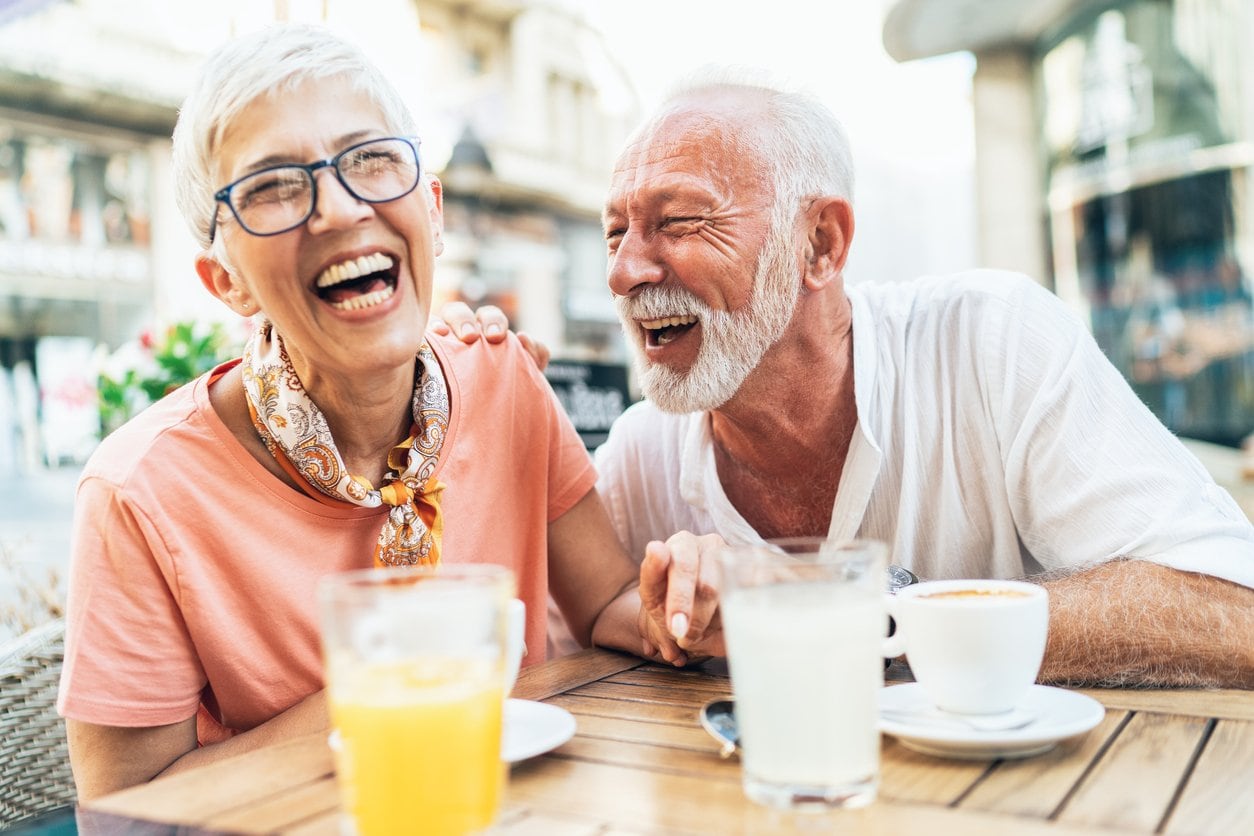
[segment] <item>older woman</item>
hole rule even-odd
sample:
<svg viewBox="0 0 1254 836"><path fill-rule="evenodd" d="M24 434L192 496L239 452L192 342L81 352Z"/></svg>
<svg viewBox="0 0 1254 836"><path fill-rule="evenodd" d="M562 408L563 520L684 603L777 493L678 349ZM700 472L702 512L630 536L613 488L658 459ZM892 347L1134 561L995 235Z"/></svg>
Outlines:
<svg viewBox="0 0 1254 836"><path fill-rule="evenodd" d="M326 722L314 601L315 583L328 573L379 564L492 561L512 568L528 609L526 665L544 655L546 595L551 591L579 640L639 652L662 648L672 660L683 657L641 610L633 565L619 547L595 491L592 463L533 363L514 337L494 348L425 334L435 262L442 250L441 184L421 169L414 123L395 90L362 54L318 27L282 26L234 41L213 55L181 110L174 136L174 170L180 209L205 248L195 266L207 290L239 315L260 316L242 356L169 396L106 439L85 469L77 496L65 666L60 695L80 797L86 798L150 779L158 773L240 752L271 739L323 728Z"/></svg>

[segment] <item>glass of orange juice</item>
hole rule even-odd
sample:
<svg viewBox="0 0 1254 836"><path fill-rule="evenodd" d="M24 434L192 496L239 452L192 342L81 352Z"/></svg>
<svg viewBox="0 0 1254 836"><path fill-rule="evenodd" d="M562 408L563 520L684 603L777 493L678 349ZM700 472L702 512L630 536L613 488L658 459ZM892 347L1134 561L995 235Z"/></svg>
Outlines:
<svg viewBox="0 0 1254 836"><path fill-rule="evenodd" d="M501 757L503 687L508 665L506 654L514 580L508 568L489 565L447 565L432 569L373 569L327 576L320 588L327 694L332 723L337 772L347 825L361 836L386 833L463 834L484 830L494 822L508 770Z"/></svg>

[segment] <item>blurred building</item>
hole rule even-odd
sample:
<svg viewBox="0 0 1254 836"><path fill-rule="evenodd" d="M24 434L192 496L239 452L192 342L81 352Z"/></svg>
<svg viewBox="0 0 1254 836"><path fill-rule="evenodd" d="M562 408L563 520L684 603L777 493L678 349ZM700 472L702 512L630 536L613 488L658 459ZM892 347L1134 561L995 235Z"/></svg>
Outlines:
<svg viewBox="0 0 1254 836"><path fill-rule="evenodd" d="M615 358L621 351L616 317L604 285L605 255L598 215L614 152L637 113L636 95L575 2L555 0L221 0L212 4L169 3L162 0L22 0L0 4L0 473L45 461L82 458L94 419L94 357L158 325L189 318L223 320L232 314L208 300L191 266L197 249L174 206L169 167L169 139L179 105L207 51L229 36L280 19L324 22L368 50L409 99L422 131L424 164L446 180L446 251L437 265L437 297L501 305L516 323L567 356Z"/></svg>
<svg viewBox="0 0 1254 836"><path fill-rule="evenodd" d="M973 90L981 260L985 265L1017 269L1040 278L1088 318L1099 344L1152 409L1178 434L1234 444L1254 430L1254 325L1250 275L1254 257L1254 56L1248 47L1254 32L1254 4L1235 0L897 0L886 15L882 38L891 56L902 61L966 50L977 56Z"/></svg>
<svg viewBox="0 0 1254 836"><path fill-rule="evenodd" d="M599 217L615 154L640 109L625 73L613 60L599 33L588 25L578 3L494 2L467 3L462 0L419 0L427 77L443 79L430 93L441 122L457 136L439 175L445 187L446 251L436 272L440 288L474 306L490 302L502 307L519 329L528 331L555 348L558 355L619 360L625 356L615 311L605 283L606 251Z"/></svg>

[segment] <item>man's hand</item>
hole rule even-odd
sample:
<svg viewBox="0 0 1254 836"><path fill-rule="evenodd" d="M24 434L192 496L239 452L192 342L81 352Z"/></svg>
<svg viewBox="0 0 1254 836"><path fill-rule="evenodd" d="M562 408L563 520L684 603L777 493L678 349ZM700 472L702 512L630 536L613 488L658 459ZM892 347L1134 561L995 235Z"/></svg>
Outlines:
<svg viewBox="0 0 1254 836"><path fill-rule="evenodd" d="M485 305L473 311L462 301L450 301L442 307L437 317L430 320L428 330L443 336L454 334L466 344L472 344L482 336L490 343L499 343L504 341L509 328L509 320L498 306ZM550 351L546 345L521 332L516 335L520 342L530 355L538 368L543 371L547 367L550 357Z"/></svg>
<svg viewBox="0 0 1254 836"><path fill-rule="evenodd" d="M718 535L697 536L688 532L679 532L665 542L653 541L647 545L640 571L640 632L646 643L645 655L659 655L668 662L680 666L711 656L725 655L721 618L718 609L719 594L714 554L726 544Z"/></svg>

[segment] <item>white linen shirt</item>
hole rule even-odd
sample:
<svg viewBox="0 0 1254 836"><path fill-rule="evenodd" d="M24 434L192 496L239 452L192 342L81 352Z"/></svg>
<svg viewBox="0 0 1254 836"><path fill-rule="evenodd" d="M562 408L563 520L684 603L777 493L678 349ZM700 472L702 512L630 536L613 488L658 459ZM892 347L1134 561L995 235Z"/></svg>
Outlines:
<svg viewBox="0 0 1254 836"><path fill-rule="evenodd" d="M1053 294L1021 275L997 271L975 271L905 283L862 283L846 288L852 303L857 424L838 484L829 536L878 538L891 545L891 559L925 579L1018 576L1087 565L1124 555L1254 586L1254 529L1237 504L1135 395L1083 326ZM642 560L646 542L683 530L718 534L731 543L762 541L727 498L717 475L708 413L666 414L647 401L634 405L619 418L596 455L600 493L632 558ZM822 386L822 380L798 380L798 386Z"/></svg>

